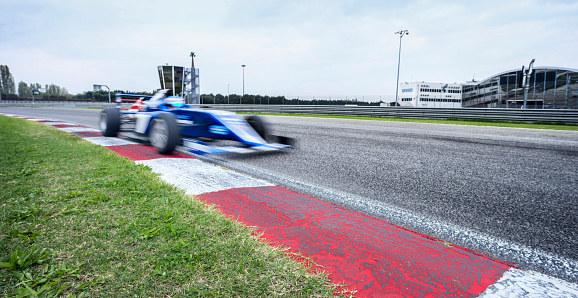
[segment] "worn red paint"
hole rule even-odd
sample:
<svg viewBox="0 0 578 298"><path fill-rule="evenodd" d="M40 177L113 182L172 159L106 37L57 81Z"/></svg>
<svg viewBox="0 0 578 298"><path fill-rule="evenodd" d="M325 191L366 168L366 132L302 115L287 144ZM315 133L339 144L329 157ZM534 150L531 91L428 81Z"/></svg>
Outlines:
<svg viewBox="0 0 578 298"><path fill-rule="evenodd" d="M430 296L449 297L475 297L500 278L509 267L503 264L458 247L449 247L435 240L368 216L277 186L234 189L204 194L200 198L214 204L227 215L255 228L264 233L262 237L273 245L284 245L291 251L311 258L325 270L335 283L345 283L356 288L358 297L426 297Z"/></svg>
<svg viewBox="0 0 578 298"><path fill-rule="evenodd" d="M138 144L127 144L129 145L111 146L107 146L110 150L114 151L120 155L128 158L135 161L140 160L147 160L161 158L194 158L194 157L175 151L170 154L162 154L158 153L157 149L151 146Z"/></svg>

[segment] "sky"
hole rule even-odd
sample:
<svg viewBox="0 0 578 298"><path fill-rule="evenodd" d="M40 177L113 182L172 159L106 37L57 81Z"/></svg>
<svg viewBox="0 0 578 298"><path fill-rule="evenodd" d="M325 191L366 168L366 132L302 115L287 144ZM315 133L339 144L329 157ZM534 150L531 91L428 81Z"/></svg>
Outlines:
<svg viewBox="0 0 578 298"><path fill-rule="evenodd" d="M527 65L535 57L535 66L554 66L578 69L578 1L493 1L436 1L274 0L151 1L145 0L78 0L20 1L0 0L0 64L8 65L16 82L55 84L66 88L72 94L91 90L93 84L104 84L114 90L151 91L160 88L156 66L165 64L191 67L190 51L196 52L195 65L200 70L200 93L241 94L243 86L242 63L246 65L244 76L245 94L298 96L347 96L388 97L395 96L400 37L397 31L408 30L410 34L401 38L399 83L417 81L450 83L484 79L498 73Z"/></svg>

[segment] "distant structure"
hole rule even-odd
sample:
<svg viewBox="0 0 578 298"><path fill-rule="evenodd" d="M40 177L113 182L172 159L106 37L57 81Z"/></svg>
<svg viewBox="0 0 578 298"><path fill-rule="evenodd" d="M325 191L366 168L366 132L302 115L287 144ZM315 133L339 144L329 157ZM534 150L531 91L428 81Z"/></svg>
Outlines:
<svg viewBox="0 0 578 298"><path fill-rule="evenodd" d="M529 89L527 103L527 109L578 109L578 69L543 66L541 67L535 67L529 81ZM519 68L497 74L478 82L469 82L462 84L463 88L462 103L464 107L501 108L522 108L524 100L524 89L522 85L522 68Z"/></svg>
<svg viewBox="0 0 578 298"><path fill-rule="evenodd" d="M425 107L437 107L448 108L457 107L480 108L512 108L519 109L523 107L524 97L524 89L522 85L522 68L499 73L480 81L471 81L459 84L420 82L403 83L398 86L401 90L400 101L400 106ZM578 109L578 69L574 69L558 67L543 66L535 67L530 77L527 104L527 109Z"/></svg>
<svg viewBox="0 0 578 298"><path fill-rule="evenodd" d="M439 107L443 108L462 107L462 85L456 83L452 84L424 82L417 82L407 83L408 82L400 84L401 93L400 104L401 106L424 107Z"/></svg>
<svg viewBox="0 0 578 298"><path fill-rule="evenodd" d="M190 55L192 59L191 69L180 66L168 65L158 66L158 70L161 89L167 89L171 90L173 95L183 97L188 104L200 104L200 92L199 69L194 67L194 61L195 53L192 51Z"/></svg>

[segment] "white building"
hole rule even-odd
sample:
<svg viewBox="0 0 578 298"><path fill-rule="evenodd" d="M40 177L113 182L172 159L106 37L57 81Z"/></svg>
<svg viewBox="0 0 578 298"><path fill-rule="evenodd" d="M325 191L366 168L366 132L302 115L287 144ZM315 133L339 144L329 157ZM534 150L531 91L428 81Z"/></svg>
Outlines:
<svg viewBox="0 0 578 298"><path fill-rule="evenodd" d="M400 83L401 94L398 102L401 106L424 107L458 108L462 106L462 85L454 83L454 84L422 82Z"/></svg>

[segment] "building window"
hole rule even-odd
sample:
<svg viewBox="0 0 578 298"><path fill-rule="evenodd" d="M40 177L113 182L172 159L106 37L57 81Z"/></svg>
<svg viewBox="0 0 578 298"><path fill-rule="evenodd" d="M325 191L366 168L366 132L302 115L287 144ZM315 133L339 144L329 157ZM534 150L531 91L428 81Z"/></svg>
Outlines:
<svg viewBox="0 0 578 298"><path fill-rule="evenodd" d="M420 92L430 92L441 93L442 91L442 89L436 89L426 88L422 88L421 87Z"/></svg>
<svg viewBox="0 0 578 298"><path fill-rule="evenodd" d="M402 93L413 92L413 88L409 88L407 89L402 89Z"/></svg>

